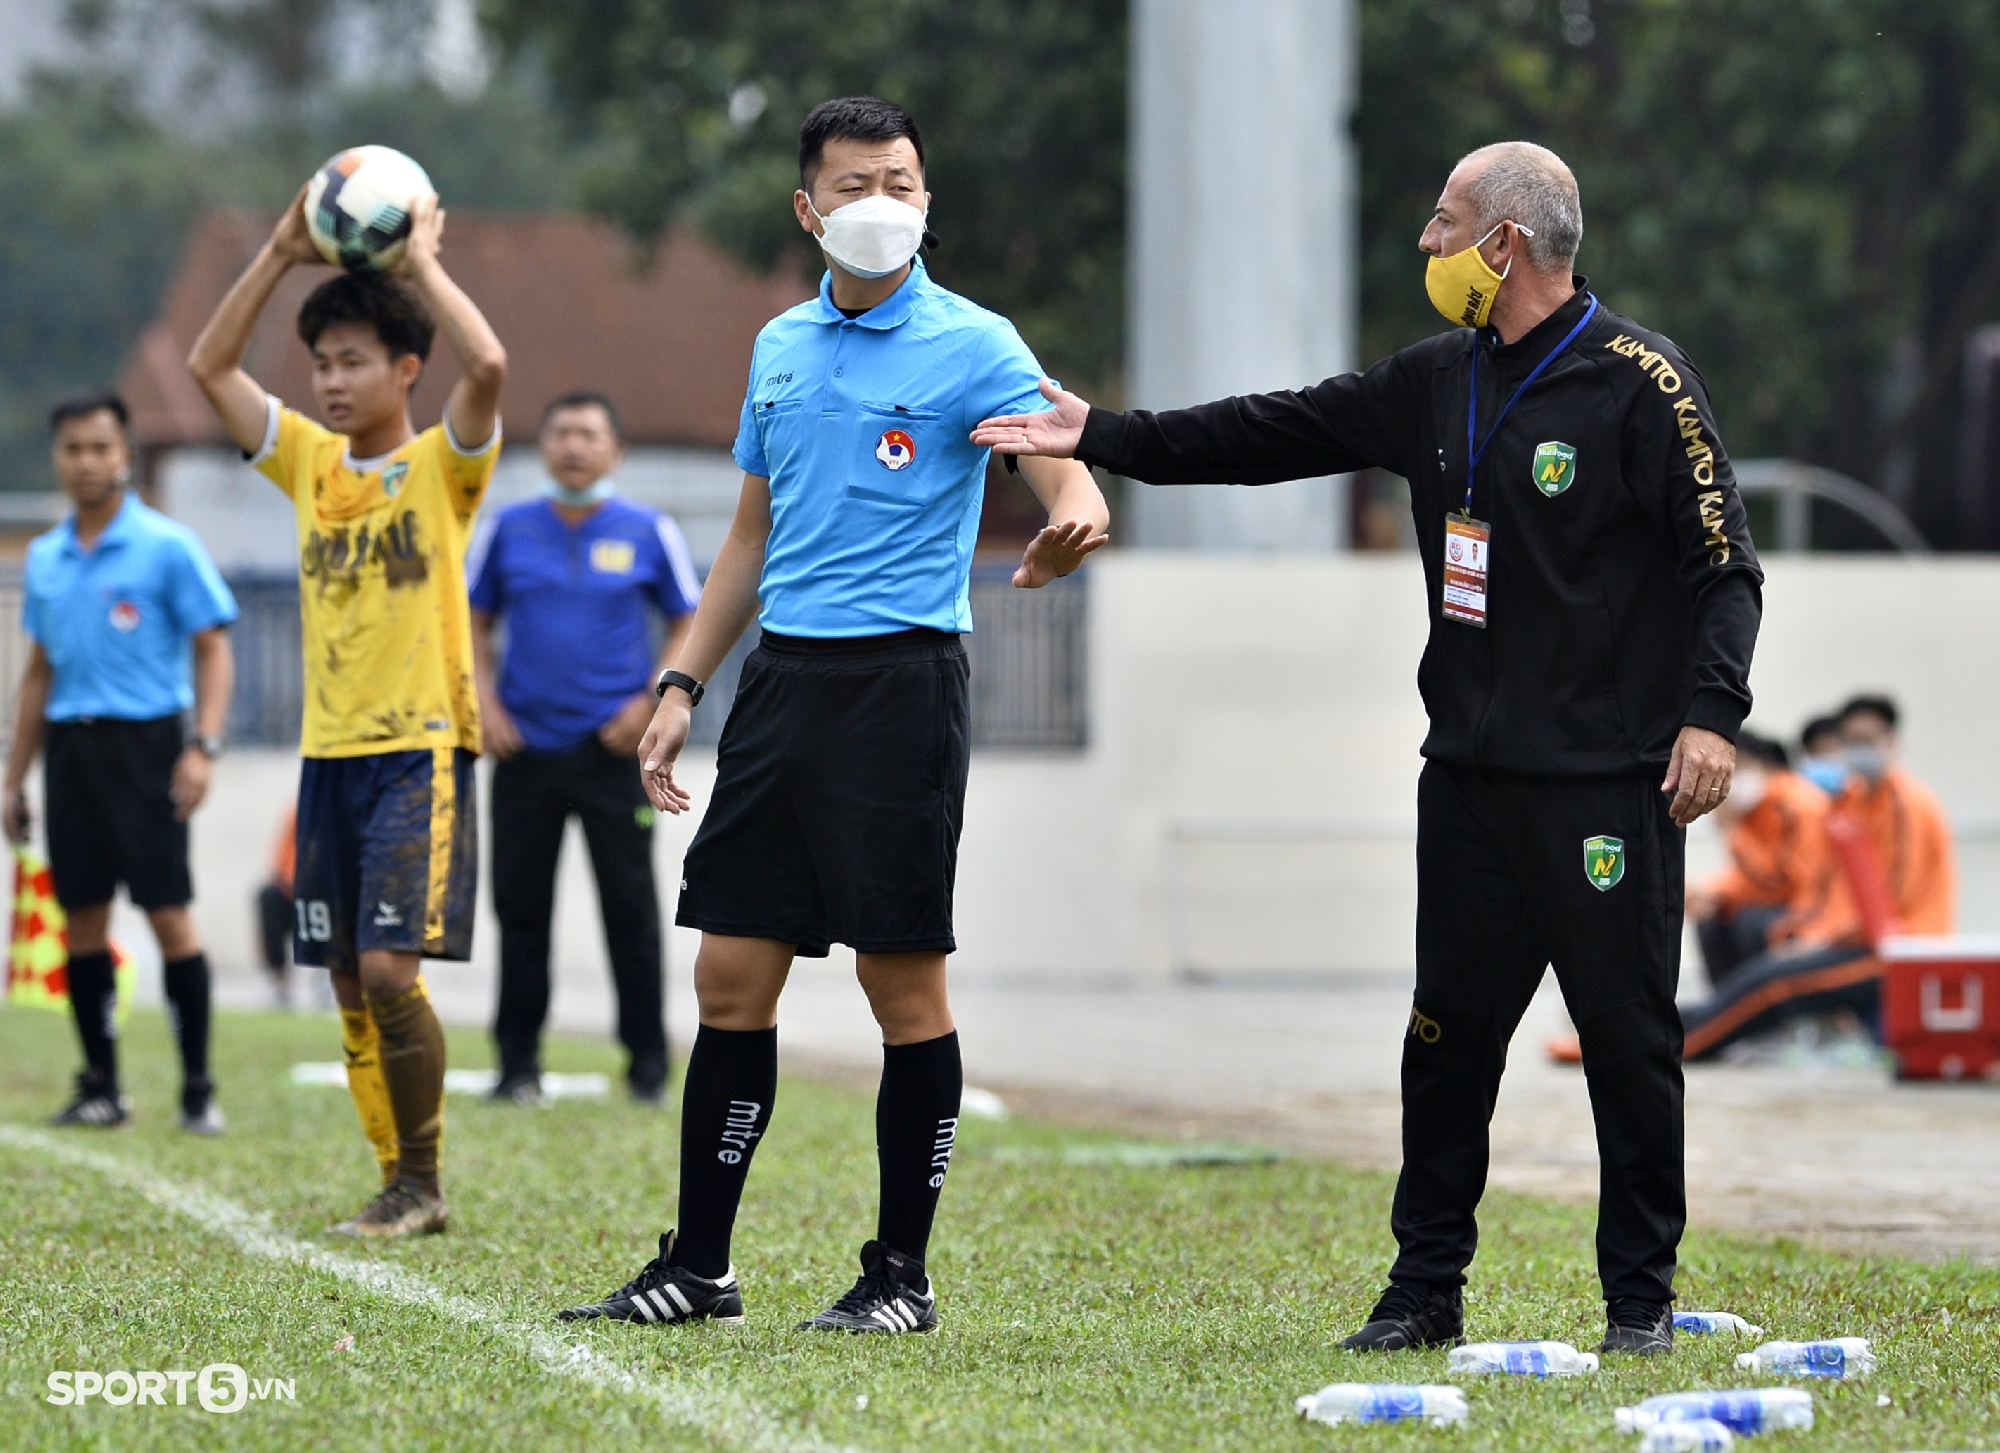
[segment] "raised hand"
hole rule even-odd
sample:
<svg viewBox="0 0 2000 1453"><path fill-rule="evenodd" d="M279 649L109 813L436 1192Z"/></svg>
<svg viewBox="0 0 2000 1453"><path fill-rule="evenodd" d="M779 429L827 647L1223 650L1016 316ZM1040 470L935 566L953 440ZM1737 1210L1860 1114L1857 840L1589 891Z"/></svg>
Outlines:
<svg viewBox="0 0 2000 1453"><path fill-rule="evenodd" d="M1053 579L1070 574L1081 564L1084 558L1108 543L1108 533L1093 533L1093 526L1084 520L1047 525L1032 540L1024 553L1022 563L1012 577L1012 584L1017 588L1027 589L1040 588Z"/></svg>
<svg viewBox="0 0 2000 1453"><path fill-rule="evenodd" d="M1004 454L1072 458L1079 446L1090 406L1082 398L1061 389L1045 378L1038 387L1042 395L1056 406L1051 410L1031 414L991 417L980 422L971 433L971 442Z"/></svg>
<svg viewBox="0 0 2000 1453"><path fill-rule="evenodd" d="M403 256L394 270L409 275L424 266L437 262L441 250L442 236L446 215L440 205L437 194L433 193L415 199L412 204L410 230Z"/></svg>
<svg viewBox="0 0 2000 1453"><path fill-rule="evenodd" d="M271 252L288 264L324 264L325 260L314 245L306 223L305 203L308 187L303 186L282 215L267 244Z"/></svg>

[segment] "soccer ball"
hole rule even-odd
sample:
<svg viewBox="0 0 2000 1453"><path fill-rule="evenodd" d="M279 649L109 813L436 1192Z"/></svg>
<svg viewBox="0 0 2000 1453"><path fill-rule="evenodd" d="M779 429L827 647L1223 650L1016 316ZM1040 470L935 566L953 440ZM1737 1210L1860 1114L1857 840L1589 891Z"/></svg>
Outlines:
<svg viewBox="0 0 2000 1453"><path fill-rule="evenodd" d="M350 270L391 268L402 258L410 228L410 214L416 200L435 190L423 168L408 156L390 147L366 144L340 152L319 168L308 186L305 207L308 230L315 247L328 262Z"/></svg>

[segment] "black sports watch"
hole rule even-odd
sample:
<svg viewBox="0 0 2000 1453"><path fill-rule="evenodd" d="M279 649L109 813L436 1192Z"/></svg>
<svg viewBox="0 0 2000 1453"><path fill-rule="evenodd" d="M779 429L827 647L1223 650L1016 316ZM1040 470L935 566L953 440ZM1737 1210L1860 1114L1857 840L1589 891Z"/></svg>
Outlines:
<svg viewBox="0 0 2000 1453"><path fill-rule="evenodd" d="M683 672L667 669L661 673L656 683L655 691L656 699L663 699L667 688L677 687L688 693L691 699L691 706L699 704L705 693L705 684Z"/></svg>
<svg viewBox="0 0 2000 1453"><path fill-rule="evenodd" d="M225 750L224 741L220 736L193 735L188 740L188 744L203 755L212 760L219 758Z"/></svg>

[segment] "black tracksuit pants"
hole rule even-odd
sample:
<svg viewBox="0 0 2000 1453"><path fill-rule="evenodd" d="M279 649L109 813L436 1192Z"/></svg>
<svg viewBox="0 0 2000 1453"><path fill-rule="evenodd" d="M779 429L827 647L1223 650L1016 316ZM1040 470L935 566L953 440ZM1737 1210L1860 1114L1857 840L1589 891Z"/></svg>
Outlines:
<svg viewBox="0 0 2000 1453"><path fill-rule="evenodd" d="M498 762L492 778L492 868L495 908L501 931L500 988L494 1033L503 1077L539 1073L539 1043L550 1000L551 925L559 854L568 817L579 818L593 867L617 1000L617 1033L628 1055L628 1080L635 1091L650 1093L665 1085L667 1072L662 931L651 853L653 812L643 790L637 760L629 754L613 754L594 737L568 754L525 752Z"/></svg>
<svg viewBox="0 0 2000 1453"><path fill-rule="evenodd" d="M1669 1301L1685 1214L1681 1029L1675 1005L1683 908L1684 834L1672 822L1656 779L1551 779L1486 775L1431 762L1419 784L1417 982L1402 1062L1403 1162L1391 1218L1400 1249L1391 1279L1461 1286L1478 1242L1475 1215L1488 1175L1488 1130L1511 1038L1544 972L1551 963L1579 1034L1602 1164L1597 1251L1604 1296Z"/></svg>

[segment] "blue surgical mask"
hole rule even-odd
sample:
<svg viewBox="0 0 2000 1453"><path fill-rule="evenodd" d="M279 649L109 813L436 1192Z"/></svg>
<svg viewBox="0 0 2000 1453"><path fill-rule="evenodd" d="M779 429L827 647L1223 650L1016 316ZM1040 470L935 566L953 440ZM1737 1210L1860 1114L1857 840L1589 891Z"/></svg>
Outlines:
<svg viewBox="0 0 2000 1453"><path fill-rule="evenodd" d="M1854 746L1847 749L1845 756L1848 768L1871 786L1879 782L1889 766L1887 753L1878 746Z"/></svg>
<svg viewBox="0 0 2000 1453"><path fill-rule="evenodd" d="M571 490L552 477L545 476L541 488L543 497L561 505L572 508L586 508L600 504L612 498L618 492L614 476L605 475L583 490Z"/></svg>
<svg viewBox="0 0 2000 1453"><path fill-rule="evenodd" d="M1800 763L1798 770L1805 778L1830 796L1839 796L1844 789L1849 770L1846 762L1837 758L1807 758Z"/></svg>

